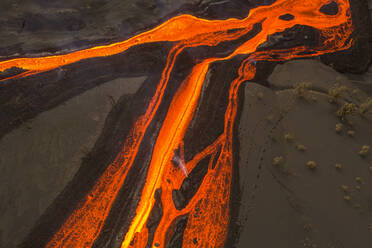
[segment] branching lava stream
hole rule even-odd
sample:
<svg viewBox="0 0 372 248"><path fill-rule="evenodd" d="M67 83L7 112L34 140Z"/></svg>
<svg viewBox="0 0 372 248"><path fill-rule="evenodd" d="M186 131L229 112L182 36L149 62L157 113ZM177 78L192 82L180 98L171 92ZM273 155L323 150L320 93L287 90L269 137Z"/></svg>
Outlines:
<svg viewBox="0 0 372 248"><path fill-rule="evenodd" d="M20 78L50 70L85 59L121 53L132 47L140 44L163 41L171 41L174 45L169 54L161 79L145 113L139 117L127 138L122 150L99 178L90 192L64 222L45 247L90 247L97 238L110 211L114 201L130 170L144 136L160 105L177 57L185 48L201 46L216 46L222 42L236 40L251 31L255 24L261 24L262 30L252 38L246 41L224 58L207 58L196 65L188 77L184 80L173 98L155 144L145 183L137 209L122 243L121 248L132 247L144 248L147 244L153 247L164 247L173 231L172 224L179 217L185 215L189 216L184 234L182 247L223 247L227 236L230 212L229 207L232 175L234 162L233 157L233 143L234 123L238 107L238 92L241 84L254 78L256 70L256 61L265 60L285 61L294 58L315 56L347 49L352 45L351 33L353 32L350 9L348 0L337 0L338 14L328 15L321 12L321 7L332 2L331 0L277 0L273 5L254 8L244 20L232 19L213 21L201 19L188 15L182 15L172 18L156 28L138 35L125 41L105 46L100 46L63 55L35 58L19 58L0 62L0 71L16 67L27 71L11 78ZM230 83L228 103L224 117L224 131L215 141L189 161L183 161L184 137L198 105L202 87L211 64L215 62L228 60L237 55L246 56L238 71L238 77ZM321 34L316 47L299 46L287 49L257 51L258 47L266 42L269 35L284 31L296 25L306 25L315 28ZM176 209L172 197L172 191L179 189L187 175L186 171L191 172L200 161L210 156L208 171L195 195L183 209ZM148 232L146 224L155 203L155 191L161 192L161 202L163 214L153 237L152 243L148 244ZM180 151L180 158L187 170L181 170L172 161L176 150ZM285 14L290 14L295 17L289 21L278 18Z"/></svg>

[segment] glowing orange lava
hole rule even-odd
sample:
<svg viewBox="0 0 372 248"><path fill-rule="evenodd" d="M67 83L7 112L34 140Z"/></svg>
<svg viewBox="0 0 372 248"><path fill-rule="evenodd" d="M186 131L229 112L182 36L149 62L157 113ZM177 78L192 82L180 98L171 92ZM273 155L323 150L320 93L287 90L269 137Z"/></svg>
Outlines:
<svg viewBox="0 0 372 248"><path fill-rule="evenodd" d="M156 28L133 37L125 41L105 46L100 46L63 55L35 58L20 58L0 62L0 72L16 66L27 71L14 77L23 77L53 69L85 59L111 55L123 52L133 46L146 43L162 41L171 41L175 44L168 56L167 63L155 93L147 107L146 113L139 117L126 140L122 151L100 177L90 192L80 203L48 243L46 247L90 247L98 236L109 213L113 203L137 155L140 143L161 102L177 57L185 48L204 45L215 46L222 42L235 40L251 31L255 23L261 23L262 29L258 34L241 45L225 58L212 58L206 59L195 66L190 74L182 83L172 101L155 144L145 183L136 212L122 243L122 248L130 247L143 248L147 245L149 235L146 224L155 202L155 191L161 188L162 217L154 235L152 246L164 247L169 238L167 234L171 229L173 221L180 216L188 214L189 217L183 238L183 247L223 247L226 239L230 213L229 205L233 165L233 129L238 106L238 93L241 83L254 78L256 70L254 61L265 60L288 60L293 58L314 56L346 49L352 45L350 36L353 31L348 0L337 0L339 12L331 16L318 11L324 4L329 4L332 0L277 0L273 5L254 8L246 18L241 20L235 19L212 21L200 19L189 15L182 15L172 18ZM203 84L210 65L217 61L223 61L242 54L247 57L239 68L238 76L230 85L228 104L225 114L224 131L215 141L185 164L189 173L204 158L211 156L207 174L197 192L185 208L177 210L172 199L172 191L180 188L186 175L180 170L175 168L171 161L175 150L184 146L183 139L198 104ZM310 26L320 31L319 45L315 47L300 46L289 49L262 51L258 52L257 48L266 41L268 36L292 27L297 24ZM282 20L278 17L287 13L295 16L293 20Z"/></svg>

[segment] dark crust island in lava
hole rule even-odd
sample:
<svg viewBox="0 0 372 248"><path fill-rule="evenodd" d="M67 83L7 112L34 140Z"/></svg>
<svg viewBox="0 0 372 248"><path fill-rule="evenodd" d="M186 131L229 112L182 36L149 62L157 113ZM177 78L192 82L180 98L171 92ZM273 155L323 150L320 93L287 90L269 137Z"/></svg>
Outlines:
<svg viewBox="0 0 372 248"><path fill-rule="evenodd" d="M125 52L105 57L94 57L23 78L18 78L2 81L0 85L0 138L25 121L42 113L89 89L116 78L144 75L149 76L136 95L122 97L114 106L106 121L105 127L93 150L86 156L78 172L73 179L47 210L20 247L45 247L80 203L89 193L99 178L122 150L125 142L137 120L145 113L158 84L162 79L163 70L167 67L167 58L173 47L172 42L163 41L143 44L131 47ZM98 235L93 242L92 247L120 247L135 215L146 180L155 144L172 102L183 81L187 79L198 64L208 58L225 58L246 41L256 36L263 29L260 21L253 25L251 30L230 41L224 41L216 45L202 45L184 48L176 57L163 98L145 133L133 162ZM209 83L203 84L200 97L191 123L187 128L180 148L184 161L188 162L219 138L225 127L225 113L229 105L229 90L231 83L239 76L239 67L244 61L255 64L257 73L249 79L265 83L268 75L274 66L282 60L279 53L278 57L273 56L268 59L247 60L247 55L238 55L226 61L216 61L211 63L206 74ZM365 71L372 58L364 55L371 54L371 26L365 1L350 0L354 31L352 35L353 45L346 50L320 56L321 60L341 71L358 72ZM189 214L183 214L174 219L166 234L167 244L159 244L154 241L155 232L164 213L161 197L163 192L159 187L154 194L155 202L146 222L148 233L146 242L147 246L182 247L183 235L190 218ZM300 46L317 47L320 35L320 31L310 26L296 25L280 33L273 34L257 50L264 54L269 50L283 50ZM182 209L189 203L199 188L208 172L210 158L212 162L210 170L214 170L223 145L218 144L215 152L205 156L182 182L179 189L172 190L172 200L177 209ZM229 202L230 219L224 247L233 247L239 231L237 216L239 211L240 197L237 166L239 142L234 134L232 138L234 168L232 172L230 201ZM199 17L217 19L215 12L200 14L199 6L183 6L186 8L170 15L175 16L185 11ZM333 2L321 8L322 13L333 16L338 13L337 5ZM246 17L248 9L238 9L225 12L230 17ZM19 68L10 68L1 75L3 79L25 72ZM10 106L6 104L16 91L21 91L22 99ZM296 15L284 13L279 18L284 21L296 20ZM238 105L243 101L244 95L238 90L237 99ZM303 51L300 56L316 56L315 52ZM238 106L235 123L239 122L240 110ZM241 29L231 29L232 34L242 32ZM192 238L193 245L198 245L199 239ZM237 125L233 125L233 133L237 133Z"/></svg>

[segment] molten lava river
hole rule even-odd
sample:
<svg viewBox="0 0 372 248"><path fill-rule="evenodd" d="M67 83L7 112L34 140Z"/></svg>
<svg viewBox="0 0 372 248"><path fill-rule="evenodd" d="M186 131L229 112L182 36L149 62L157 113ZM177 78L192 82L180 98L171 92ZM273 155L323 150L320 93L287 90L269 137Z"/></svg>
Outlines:
<svg viewBox="0 0 372 248"><path fill-rule="evenodd" d="M257 7L248 11L245 19L208 20L195 17L191 15L179 15L150 30L146 31L124 41L59 55L43 57L16 58L0 62L0 72L15 67L23 71L1 81L30 77L87 59L112 56L124 52L130 48L148 43L165 42L171 46L163 72L154 92L147 104L145 112L136 119L120 151L95 182L89 193L85 196L48 240L45 247L92 247L101 233L119 192L126 180L130 180L128 174L141 149L141 145L149 126L156 116L170 82L170 78L177 65L176 61L185 49L199 47L220 47L224 43L240 42L232 51L221 55L203 57L193 67L189 74L179 85L173 96L153 145L151 160L146 162L146 179L140 191L138 202L120 240L122 248L166 247L169 240L178 231L174 224L182 217L188 216L182 236L182 247L225 247L231 218L231 189L234 167L234 127L239 105L238 97L240 86L256 76L256 66L259 61L284 61L296 58L311 57L343 50L350 48L354 42L351 36L353 29L349 0L278 0L271 5ZM220 113L224 118L223 131L211 142L187 161L184 155L187 144L184 140L185 134L198 110L209 71L213 63L223 63L237 57L244 58L237 69L236 78L230 82L224 112ZM286 31L296 25L309 26L318 32L316 43L311 46L302 44L291 47L268 49L263 46L272 35ZM179 207L174 202L174 192L180 189L185 179L206 159L208 163L207 170L197 189L185 206ZM157 204L161 206L161 216L155 229L150 230L147 225L152 212ZM321 11L322 7L337 2L337 13L330 15Z"/></svg>

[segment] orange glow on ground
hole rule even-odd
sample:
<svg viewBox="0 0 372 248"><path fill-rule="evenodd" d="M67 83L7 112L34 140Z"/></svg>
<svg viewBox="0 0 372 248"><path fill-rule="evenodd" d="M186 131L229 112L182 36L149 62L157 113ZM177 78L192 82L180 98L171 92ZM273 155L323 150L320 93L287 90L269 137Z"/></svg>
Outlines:
<svg viewBox="0 0 372 248"><path fill-rule="evenodd" d="M339 13L333 16L326 15L318 11L322 5L330 3L330 0L278 0L273 5L258 7L252 10L246 18L241 20L235 19L212 21L200 19L189 15L181 15L173 18L153 29L122 42L104 46L100 46L63 55L35 58L20 58L0 62L0 72L16 66L27 71L12 78L23 77L53 69L85 59L112 55L121 53L133 46L146 43L162 41L171 41L175 44L168 56L167 63L155 93L147 107L146 113L139 117L126 140L122 151L100 177L90 192L81 202L47 244L47 248L60 247L90 247L98 236L109 213L114 200L123 184L137 154L141 141L161 102L177 57L185 48L204 45L215 46L224 41L235 40L252 30L254 24L261 23L263 30L240 46L227 57L206 59L195 66L190 74L182 83L172 100L155 145L146 180L136 212L122 243L122 248L133 247L142 248L146 246L149 236L146 223L155 202L154 194L157 189L161 189L161 199L163 210L163 215L155 232L152 248L156 244L162 248L167 241L167 232L176 218L189 213L189 217L183 239L183 247L223 247L227 235L230 212L229 206L233 164L233 129L238 106L237 96L240 84L255 77L255 60L288 60L293 58L314 56L346 49L351 46L350 36L353 31L348 0L338 0ZM228 104L225 114L224 132L215 141L185 164L189 173L204 158L211 155L208 171L198 191L185 208L180 211L175 208L172 198L172 190L179 189L186 175L179 169L175 168L171 161L175 150L184 146L183 141L185 133L194 114L209 67L213 62L227 60L238 54L246 54L247 58L240 66L237 77L230 85ZM310 48L303 46L287 49L256 52L257 48L266 41L268 36L292 27L297 24L311 26L321 31L319 46ZM280 15L291 13L295 18L289 21L279 20ZM309 51L313 54L300 54ZM197 245L193 242L196 237Z"/></svg>

